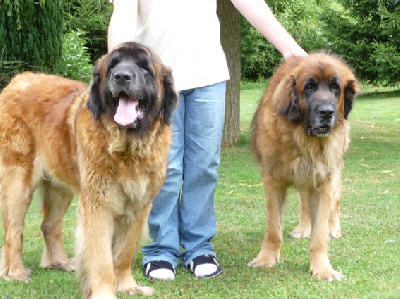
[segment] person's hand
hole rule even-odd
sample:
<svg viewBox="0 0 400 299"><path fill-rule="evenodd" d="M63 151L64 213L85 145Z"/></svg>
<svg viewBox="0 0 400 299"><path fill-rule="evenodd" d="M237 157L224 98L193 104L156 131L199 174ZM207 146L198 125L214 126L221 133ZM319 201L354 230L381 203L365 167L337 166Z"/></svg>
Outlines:
<svg viewBox="0 0 400 299"><path fill-rule="evenodd" d="M283 53L284 59L287 60L291 58L300 57L308 56L307 52L305 52L301 47L297 47Z"/></svg>

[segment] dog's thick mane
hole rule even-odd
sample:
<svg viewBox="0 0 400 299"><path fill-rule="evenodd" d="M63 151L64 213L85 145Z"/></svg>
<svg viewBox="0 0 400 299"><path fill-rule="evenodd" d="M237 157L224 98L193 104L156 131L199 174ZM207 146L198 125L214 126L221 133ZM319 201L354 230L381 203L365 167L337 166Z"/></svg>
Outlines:
<svg viewBox="0 0 400 299"><path fill-rule="evenodd" d="M128 129L122 129L117 123L101 122L105 125L111 136L108 148L108 153L111 154L121 152L125 152L134 156L142 157L150 153L153 145L162 128L161 120L157 119L155 121L153 130L148 131L146 135L141 135L139 138L137 135L133 135Z"/></svg>
<svg viewBox="0 0 400 299"><path fill-rule="evenodd" d="M294 176L296 179L295 185L307 186L311 184L313 187L318 188L319 183L328 180L333 170L340 169L343 167L343 158L350 141L348 136L349 126L348 121L343 120L343 125L341 124L337 126L330 136L323 138L315 138L307 136L300 126L296 129L297 133L292 135L293 136L294 146L298 150L300 154L297 159L294 160L292 165ZM346 140L340 140L344 138Z"/></svg>

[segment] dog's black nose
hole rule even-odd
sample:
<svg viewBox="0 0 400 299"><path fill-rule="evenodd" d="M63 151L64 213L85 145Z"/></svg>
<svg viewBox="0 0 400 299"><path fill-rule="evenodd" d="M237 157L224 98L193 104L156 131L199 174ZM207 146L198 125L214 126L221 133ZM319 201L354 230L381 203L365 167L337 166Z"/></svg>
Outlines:
<svg viewBox="0 0 400 299"><path fill-rule="evenodd" d="M126 70L118 70L113 74L114 80L118 82L119 83L123 83L130 82L133 78L133 77L132 73Z"/></svg>
<svg viewBox="0 0 400 299"><path fill-rule="evenodd" d="M334 115L335 111L335 107L333 105L329 104L322 104L317 107L317 111L318 115L322 118L330 118Z"/></svg>

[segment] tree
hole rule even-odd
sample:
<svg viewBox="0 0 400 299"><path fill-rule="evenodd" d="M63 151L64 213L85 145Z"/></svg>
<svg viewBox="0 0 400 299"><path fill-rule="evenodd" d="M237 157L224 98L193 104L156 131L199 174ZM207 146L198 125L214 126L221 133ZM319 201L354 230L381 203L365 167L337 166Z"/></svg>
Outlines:
<svg viewBox="0 0 400 299"><path fill-rule="evenodd" d="M221 26L221 43L226 55L231 78L227 84L226 101L225 124L222 140L222 146L232 146L236 144L240 137L240 23L241 18L239 12L237 11L229 0L218 0L218 14Z"/></svg>
<svg viewBox="0 0 400 299"><path fill-rule="evenodd" d="M108 26L113 9L113 5L108 2L110 1L92 0L63 0L64 20L65 32L71 32L78 31L82 34L79 36L87 41L85 45L90 54L91 60L93 63L101 56L107 53L107 32Z"/></svg>
<svg viewBox="0 0 400 299"><path fill-rule="evenodd" d="M283 26L306 51L312 51L326 48L327 44L323 32L320 27L320 13L322 8L332 1L324 0L267 0L269 7L273 10L274 14ZM270 43L253 27L249 23L246 19L242 18L241 35L241 75L243 80L255 81L260 80L265 80L272 76L277 67L284 60L280 52Z"/></svg>
<svg viewBox="0 0 400 299"><path fill-rule="evenodd" d="M337 2L342 6L327 7L322 16L322 26L326 37L330 42L331 49L336 53L339 54L349 62L355 70L358 76L362 81L371 83L396 84L400 83L400 33L399 29L400 25L400 0L388 0L384 1L370 0L361 1L349 0L338 0Z"/></svg>
<svg viewBox="0 0 400 299"><path fill-rule="evenodd" d="M0 16L0 67L3 68L10 62L18 62L25 70L43 70L54 73L58 71L60 59L62 54L62 39L63 17L62 5L61 0L42 0L38 1L24 0L0 0L1 5Z"/></svg>

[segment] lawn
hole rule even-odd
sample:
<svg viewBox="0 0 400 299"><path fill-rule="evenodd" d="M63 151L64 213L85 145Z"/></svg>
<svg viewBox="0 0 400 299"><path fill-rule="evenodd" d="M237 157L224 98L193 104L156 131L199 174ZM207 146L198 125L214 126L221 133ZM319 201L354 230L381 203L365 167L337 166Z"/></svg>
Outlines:
<svg viewBox="0 0 400 299"><path fill-rule="evenodd" d="M298 217L298 198L296 193L291 189L285 212L284 235L280 264L273 269L265 268L251 269L245 265L258 253L263 237L265 216L265 199L260 177L248 144L251 119L264 88L256 85L244 87L241 93L241 124L242 136L240 144L233 148L223 149L220 170L220 182L217 189L215 202L218 218L218 232L213 241L224 273L219 277L209 280L197 280L183 267L179 265L176 280L172 282L149 282L144 279L141 270L141 253L135 259L132 272L139 283L153 286L156 291L155 298L321 298L400 298L400 141L400 98L398 93L367 93L358 98L350 116L352 141L346 158L343 179L342 211L341 218L344 237L330 241L330 258L334 267L346 275L342 282L316 281L309 273L308 249L309 241L290 238L289 232L296 225ZM43 242L39 229L40 221L37 201L32 206L27 217L24 239L24 264L33 268L32 282L26 283L0 281L0 298L39 298L81 298L74 274L40 269L39 264ZM72 254L73 250L76 200L64 221L64 237L68 251Z"/></svg>

